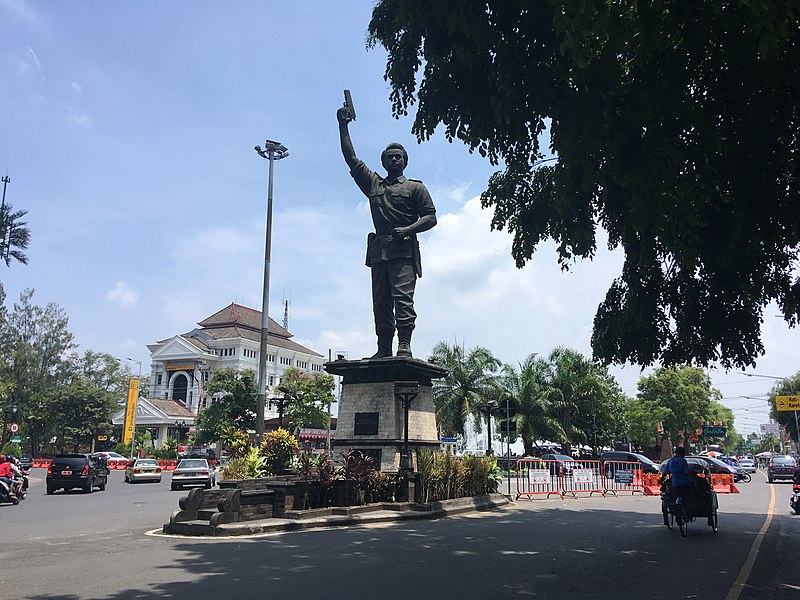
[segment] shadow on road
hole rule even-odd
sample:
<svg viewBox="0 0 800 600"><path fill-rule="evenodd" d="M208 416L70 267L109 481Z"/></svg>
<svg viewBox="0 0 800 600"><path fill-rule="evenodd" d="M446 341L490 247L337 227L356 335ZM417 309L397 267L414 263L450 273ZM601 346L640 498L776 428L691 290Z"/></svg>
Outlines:
<svg viewBox="0 0 800 600"><path fill-rule="evenodd" d="M284 598L299 597L407 599L497 597L639 598L666 599L699 597L706 600L725 599L763 522L763 515L719 513L720 531L714 534L703 518L692 526L687 540L664 526L656 499L641 512L600 509L569 510L569 501L530 505L523 503L498 511L439 520L281 534L258 538L225 540L149 539L154 560L153 570L139 573L140 584L103 597L115 600L150 598ZM773 561L766 559L756 563L760 589L747 588L742 598L789 598L800 587L800 575L776 581ZM797 538L778 541L790 531L774 522L778 535L774 550L781 552L785 543L797 550ZM75 600L80 597L69 594L28 595L33 600ZM680 582L672 574L682 573Z"/></svg>

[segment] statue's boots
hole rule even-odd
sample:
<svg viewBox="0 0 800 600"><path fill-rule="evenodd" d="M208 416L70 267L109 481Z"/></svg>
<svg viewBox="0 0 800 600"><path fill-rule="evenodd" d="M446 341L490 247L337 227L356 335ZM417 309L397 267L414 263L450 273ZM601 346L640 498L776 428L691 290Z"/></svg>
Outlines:
<svg viewBox="0 0 800 600"><path fill-rule="evenodd" d="M398 345L397 356L402 357L412 357L411 346L411 338L413 329L408 327L398 328L398 337L399 341Z"/></svg>
<svg viewBox="0 0 800 600"><path fill-rule="evenodd" d="M392 357L392 349L393 335L389 336L383 335L378 335L378 347L377 352L372 356L368 359L377 359L381 358Z"/></svg>

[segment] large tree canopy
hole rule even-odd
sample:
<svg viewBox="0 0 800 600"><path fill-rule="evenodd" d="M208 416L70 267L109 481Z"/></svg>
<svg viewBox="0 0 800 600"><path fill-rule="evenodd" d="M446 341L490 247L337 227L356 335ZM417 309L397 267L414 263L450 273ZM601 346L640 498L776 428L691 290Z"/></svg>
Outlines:
<svg viewBox="0 0 800 600"><path fill-rule="evenodd" d="M413 131L420 140L428 139L441 123L448 140L458 139L505 169L492 176L482 197L484 207L494 207L493 227L513 233L512 253L519 267L530 260L539 242L554 239L563 269L578 257L590 258L596 253L596 227L606 229L610 248L623 247L626 263L596 312L592 342L594 355L604 362L720 364L740 367L752 364L763 351L760 333L763 306L776 299L791 326L800 318L800 285L794 270L800 245L800 198L798 194L800 110L800 9L794 0L723 0L687 1L579 0L570 2L515 0L380 0L369 24L369 44L385 46L393 112L399 117L417 102ZM544 163L538 137L546 131L556 162Z"/></svg>

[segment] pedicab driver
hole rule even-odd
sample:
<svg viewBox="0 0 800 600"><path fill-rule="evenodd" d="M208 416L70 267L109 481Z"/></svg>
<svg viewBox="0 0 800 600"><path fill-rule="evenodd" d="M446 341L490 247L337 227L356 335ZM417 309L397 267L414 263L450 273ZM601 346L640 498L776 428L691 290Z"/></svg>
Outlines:
<svg viewBox="0 0 800 600"><path fill-rule="evenodd" d="M685 495L691 490L692 483L689 477L690 470L688 462L685 457L686 452L684 447L680 446L675 449L674 456L666 462L663 471L664 474L671 474L673 494L679 504L684 502Z"/></svg>

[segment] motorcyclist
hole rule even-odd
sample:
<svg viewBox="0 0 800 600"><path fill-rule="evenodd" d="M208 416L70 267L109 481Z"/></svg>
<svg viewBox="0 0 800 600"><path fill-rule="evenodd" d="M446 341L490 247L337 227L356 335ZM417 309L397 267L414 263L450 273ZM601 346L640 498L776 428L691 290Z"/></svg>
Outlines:
<svg viewBox="0 0 800 600"><path fill-rule="evenodd" d="M26 494L24 493L27 486L26 473L21 464L20 460L14 456L9 456L10 459L14 482L16 488L15 493L21 499Z"/></svg>
<svg viewBox="0 0 800 600"><path fill-rule="evenodd" d="M12 467L13 463L7 460L5 455L0 455L0 481L6 484L9 490L9 496L16 500L17 496L16 492L17 488L16 482L14 481L15 471Z"/></svg>

